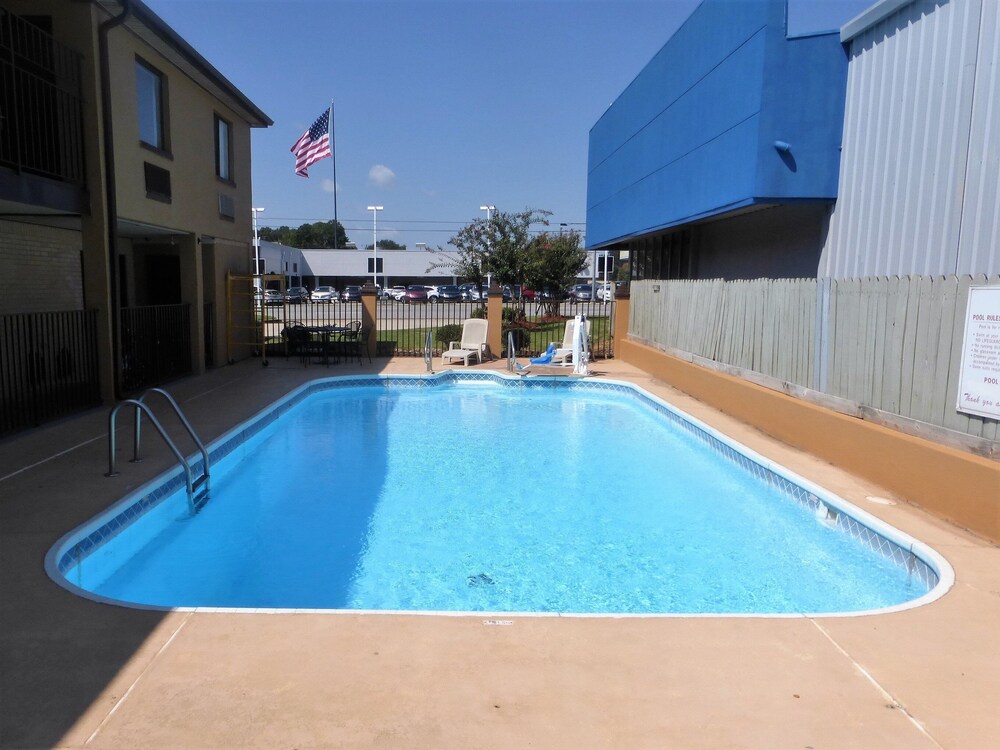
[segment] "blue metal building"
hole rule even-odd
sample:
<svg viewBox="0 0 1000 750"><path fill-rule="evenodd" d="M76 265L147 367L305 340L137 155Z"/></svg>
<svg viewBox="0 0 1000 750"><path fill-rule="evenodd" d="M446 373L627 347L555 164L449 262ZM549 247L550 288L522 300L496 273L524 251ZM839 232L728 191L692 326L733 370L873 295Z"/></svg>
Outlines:
<svg viewBox="0 0 1000 750"><path fill-rule="evenodd" d="M837 31L791 38L786 33L786 0L705 0L599 119L590 131L587 203L587 248L629 252L633 278L730 278L815 276L837 190L848 58Z"/></svg>

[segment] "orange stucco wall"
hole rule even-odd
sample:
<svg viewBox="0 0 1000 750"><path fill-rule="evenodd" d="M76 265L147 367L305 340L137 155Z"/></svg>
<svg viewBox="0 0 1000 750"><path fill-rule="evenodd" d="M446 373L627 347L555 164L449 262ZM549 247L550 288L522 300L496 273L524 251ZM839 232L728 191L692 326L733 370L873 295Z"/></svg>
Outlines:
<svg viewBox="0 0 1000 750"><path fill-rule="evenodd" d="M843 469L870 480L945 519L1000 543L1000 463L995 462L833 411L728 375L689 363L642 344L626 339L620 341L620 358L700 400L735 417L788 444L822 458Z"/></svg>

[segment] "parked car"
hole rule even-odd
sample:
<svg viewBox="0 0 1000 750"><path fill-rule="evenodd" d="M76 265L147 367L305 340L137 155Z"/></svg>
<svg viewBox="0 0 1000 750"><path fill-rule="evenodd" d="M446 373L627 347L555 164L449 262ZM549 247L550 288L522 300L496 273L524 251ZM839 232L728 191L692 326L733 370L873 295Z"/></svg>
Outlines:
<svg viewBox="0 0 1000 750"><path fill-rule="evenodd" d="M599 302L608 302L614 299L614 286L612 283L600 284L595 293L595 297Z"/></svg>
<svg viewBox="0 0 1000 750"><path fill-rule="evenodd" d="M397 301L402 299L406 292L406 287L401 285L390 287L387 291L387 296L392 299L397 300Z"/></svg>
<svg viewBox="0 0 1000 750"><path fill-rule="evenodd" d="M541 300L545 301L564 300L569 298L569 294L566 290L560 289L553 289L546 287L535 297Z"/></svg>
<svg viewBox="0 0 1000 750"><path fill-rule="evenodd" d="M459 286L462 301L479 301L481 298L481 293L476 284L469 282L470 283L465 283Z"/></svg>
<svg viewBox="0 0 1000 750"><path fill-rule="evenodd" d="M285 293L285 301L291 304L298 304L308 302L310 298L309 290L304 287L289 287Z"/></svg>
<svg viewBox="0 0 1000 750"><path fill-rule="evenodd" d="M593 287L589 284L575 284L568 292L568 296L571 302L576 302L591 301L593 298Z"/></svg>
<svg viewBox="0 0 1000 750"><path fill-rule="evenodd" d="M418 302L428 302L428 287L421 285L410 285L406 287L406 292L401 301L405 303Z"/></svg>
<svg viewBox="0 0 1000 750"><path fill-rule="evenodd" d="M322 285L317 287L311 292L310 297L311 301L318 302L332 303L333 300L338 298L338 292L334 287Z"/></svg>
<svg viewBox="0 0 1000 750"><path fill-rule="evenodd" d="M354 301L361 301L361 287L357 285L348 285L341 291L340 300L343 303Z"/></svg>
<svg viewBox="0 0 1000 750"><path fill-rule="evenodd" d="M428 292L428 302L456 302L462 300L462 290L456 285L440 285L432 292Z"/></svg>
<svg viewBox="0 0 1000 750"><path fill-rule="evenodd" d="M263 293L263 305L279 305L283 304L284 298L280 291L272 289L266 289Z"/></svg>
<svg viewBox="0 0 1000 750"><path fill-rule="evenodd" d="M522 285L520 289L520 293L522 297L526 300L531 301L535 300L536 296L536 292L528 287Z"/></svg>

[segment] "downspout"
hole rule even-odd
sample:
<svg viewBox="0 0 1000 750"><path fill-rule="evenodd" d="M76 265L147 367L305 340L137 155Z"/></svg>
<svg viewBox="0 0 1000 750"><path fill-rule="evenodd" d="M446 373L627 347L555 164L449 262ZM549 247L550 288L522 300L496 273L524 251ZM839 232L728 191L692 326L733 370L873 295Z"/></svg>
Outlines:
<svg viewBox="0 0 1000 750"><path fill-rule="evenodd" d="M113 387L116 400L121 400L121 374L120 301L118 269L117 212L112 106L110 86L110 65L108 49L108 32L126 21L131 12L130 0L121 0L122 12L99 26L98 33L100 68L101 102L101 116L103 131L106 212L109 264L111 335Z"/></svg>

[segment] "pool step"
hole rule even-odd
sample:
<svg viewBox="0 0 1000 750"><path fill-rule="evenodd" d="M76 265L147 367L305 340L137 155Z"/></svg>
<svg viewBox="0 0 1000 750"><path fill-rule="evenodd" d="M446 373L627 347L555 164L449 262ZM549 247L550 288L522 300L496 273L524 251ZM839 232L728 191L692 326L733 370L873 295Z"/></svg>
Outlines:
<svg viewBox="0 0 1000 750"><path fill-rule="evenodd" d="M190 501L192 512L196 514L202 509L209 499L210 488L209 483L209 474L203 474L192 482L192 493Z"/></svg>

